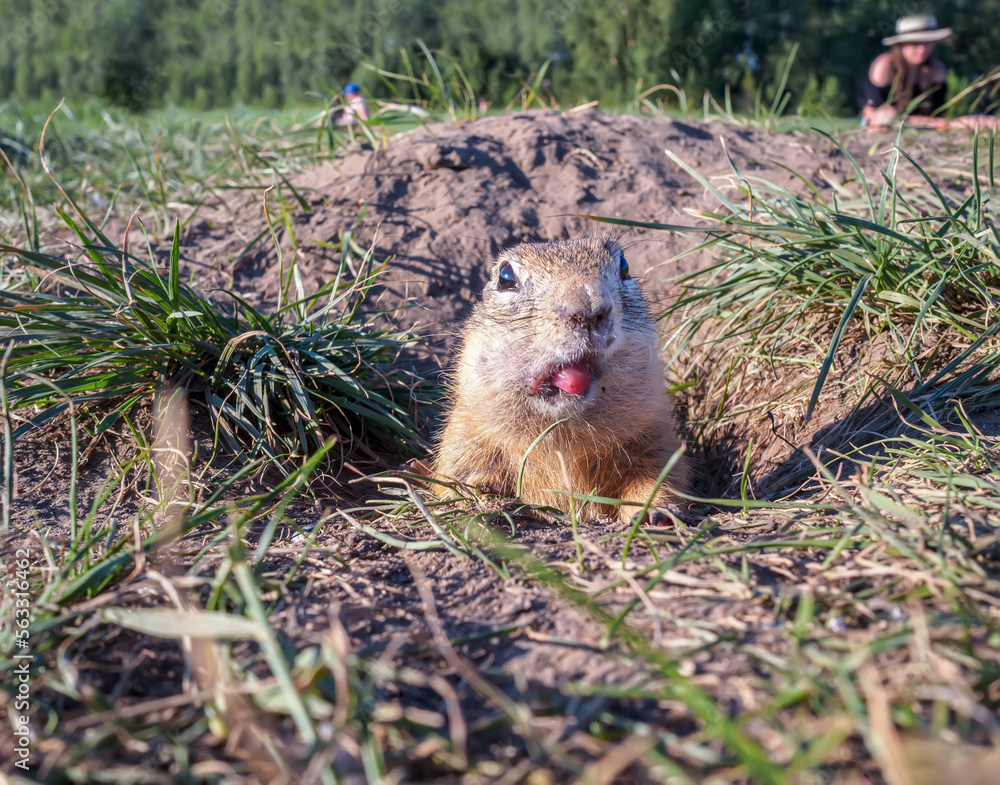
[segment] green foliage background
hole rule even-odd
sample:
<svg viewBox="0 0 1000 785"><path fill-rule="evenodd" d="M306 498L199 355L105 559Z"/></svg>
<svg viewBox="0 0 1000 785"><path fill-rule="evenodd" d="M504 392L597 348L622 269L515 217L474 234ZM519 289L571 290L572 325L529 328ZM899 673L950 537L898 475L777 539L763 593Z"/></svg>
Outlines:
<svg viewBox="0 0 1000 785"><path fill-rule="evenodd" d="M497 104L508 99L518 84L510 75L526 75L550 60L551 91L564 103L595 99L617 104L656 84L678 81L696 100L706 89L721 97L727 85L737 108L768 100L793 45L800 44L791 77L792 107L807 111L852 112L857 81L900 15L931 10L917 0L804 0L797 2L763 0L391 0L0 0L0 100L34 101L91 95L136 111L153 106L284 106L309 100L310 95L336 90L351 78L378 92L378 77L358 64L363 60L393 71L403 68L403 52L415 53L418 40L455 58L478 94ZM953 42L940 48L952 72L952 84L960 86L1000 62L1000 0L968 0L938 4L938 23L955 27Z"/></svg>

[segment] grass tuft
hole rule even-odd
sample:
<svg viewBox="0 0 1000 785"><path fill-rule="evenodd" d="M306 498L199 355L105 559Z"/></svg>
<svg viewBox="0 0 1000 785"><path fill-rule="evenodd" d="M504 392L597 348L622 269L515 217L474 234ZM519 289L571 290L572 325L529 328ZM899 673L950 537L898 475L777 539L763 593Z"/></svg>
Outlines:
<svg viewBox="0 0 1000 785"><path fill-rule="evenodd" d="M18 258L41 273L46 284L30 291L11 291L0 307L0 331L11 348L6 382L11 414L36 406L40 412L20 419L14 439L65 411L69 400L106 410L98 430L106 429L157 389L182 388L204 404L218 430L235 451L247 447L251 455L261 454L284 468L335 438L343 455L359 450L367 455L386 446L413 451L424 444L414 425L415 408L426 400L422 381L397 365L400 352L413 344L413 337L379 329L360 309L378 271L369 252L362 262L360 278L349 277L350 261L345 257L341 275L311 296L297 299L271 314L258 311L231 293L229 303L209 299L182 282L179 266L179 226L174 229L172 248L164 270L113 245L102 233L94 237L63 214L84 247L85 260L75 261L2 244L0 250Z"/></svg>

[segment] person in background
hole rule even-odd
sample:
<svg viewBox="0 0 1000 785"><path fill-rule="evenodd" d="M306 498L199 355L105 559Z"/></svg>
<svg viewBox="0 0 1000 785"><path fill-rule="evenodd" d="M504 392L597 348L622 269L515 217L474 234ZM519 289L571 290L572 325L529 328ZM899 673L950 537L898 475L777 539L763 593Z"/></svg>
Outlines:
<svg viewBox="0 0 1000 785"><path fill-rule="evenodd" d="M367 104L359 86L355 83L351 82L344 87L343 94L345 104L343 108L341 116L337 119L337 125L351 125L358 121L363 122L369 120Z"/></svg>
<svg viewBox="0 0 1000 785"><path fill-rule="evenodd" d="M936 17L930 13L901 17L896 24L896 34L881 41L891 49L878 56L871 64L861 89L862 123L872 131L877 131L904 117L907 124L927 128L996 128L996 119L977 115L955 118L949 121L935 115L945 104L947 70L941 61L933 57L936 44L950 37L953 31L949 28L938 28Z"/></svg>

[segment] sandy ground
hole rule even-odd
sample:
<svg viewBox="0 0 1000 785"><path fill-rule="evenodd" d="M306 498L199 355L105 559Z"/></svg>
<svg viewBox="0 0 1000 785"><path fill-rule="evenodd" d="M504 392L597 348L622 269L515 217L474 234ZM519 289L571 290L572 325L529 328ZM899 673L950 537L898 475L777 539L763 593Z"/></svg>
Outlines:
<svg viewBox="0 0 1000 785"><path fill-rule="evenodd" d="M548 240L611 232L622 233L633 274L644 276L647 294L655 304L669 291L668 279L708 262L706 253L677 258L696 242L678 233L616 227L587 220L584 215L702 227L711 223L691 213L719 208L718 200L664 152L671 151L718 187L737 198L737 180L726 153L743 175L802 190L807 183L829 197L832 185L856 180L856 170L835 143L817 134L777 135L727 125L607 114L591 109L572 113L545 111L488 117L462 125L438 122L389 140L384 150L373 150L367 143L355 145L349 154L291 180L311 209L304 212L285 189L291 209L291 233L277 221L286 274L294 258L308 290L335 277L340 251L329 247L349 230L364 249L374 242L378 258L391 260L382 277L379 306L389 310L404 304L412 306L394 317L400 326L418 329L439 360L484 281L493 256L502 248L524 240ZM188 228L184 243L194 279L205 286L230 286L258 303L274 302L280 271L260 202L239 197L214 209L200 211ZM892 140L855 136L845 141L871 175L885 159ZM935 152L947 142L936 139Z"/></svg>

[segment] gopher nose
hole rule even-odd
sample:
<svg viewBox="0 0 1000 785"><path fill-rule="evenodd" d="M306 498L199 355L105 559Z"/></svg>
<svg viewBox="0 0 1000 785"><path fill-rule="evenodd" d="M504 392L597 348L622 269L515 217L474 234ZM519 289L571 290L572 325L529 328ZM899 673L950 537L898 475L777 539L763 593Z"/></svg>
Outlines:
<svg viewBox="0 0 1000 785"><path fill-rule="evenodd" d="M568 314L566 318L569 321L580 327L585 327L589 329L599 328L609 320L611 310L609 306L597 311L579 311Z"/></svg>
<svg viewBox="0 0 1000 785"><path fill-rule="evenodd" d="M569 302L564 304L558 309L566 322L577 331L585 335L589 343L596 349L605 349L610 346L614 339L611 321L611 306L603 303L595 306L581 298L577 298L575 302Z"/></svg>

